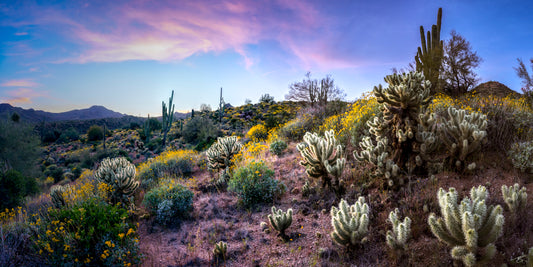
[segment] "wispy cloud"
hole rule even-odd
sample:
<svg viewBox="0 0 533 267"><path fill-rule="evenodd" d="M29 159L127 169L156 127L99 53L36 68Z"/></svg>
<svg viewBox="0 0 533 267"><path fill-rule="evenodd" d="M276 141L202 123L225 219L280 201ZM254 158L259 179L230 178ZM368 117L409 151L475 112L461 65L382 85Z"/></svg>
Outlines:
<svg viewBox="0 0 533 267"><path fill-rule="evenodd" d="M18 89L11 90L6 92L5 95L0 98L0 102L4 103L8 103L13 105L20 104L27 104L32 103L32 99L39 97L43 97L48 96L48 92L38 91L33 89L27 88L16 88Z"/></svg>
<svg viewBox="0 0 533 267"><path fill-rule="evenodd" d="M1 83L0 86L5 87L36 87L40 85L30 80L22 79L20 80L11 80Z"/></svg>
<svg viewBox="0 0 533 267"><path fill-rule="evenodd" d="M125 2L113 1L99 7L86 5L66 8L54 6L45 6L46 12L34 8L33 21L27 23L56 29L62 37L78 45L77 51L69 51L68 55L55 61L59 63L116 62L131 60L180 61L193 55L212 52L216 53L231 50L242 56L244 65L249 68L260 61L257 57L269 55L255 55L246 47L265 41L276 41L292 58L285 59L307 68L322 66L326 68L346 68L355 65L348 62L346 56L335 53L338 47L333 38L329 38L327 25L336 19L322 13L319 7L307 0L296 0L258 1L254 0L228 1L215 0L154 2L138 0Z"/></svg>

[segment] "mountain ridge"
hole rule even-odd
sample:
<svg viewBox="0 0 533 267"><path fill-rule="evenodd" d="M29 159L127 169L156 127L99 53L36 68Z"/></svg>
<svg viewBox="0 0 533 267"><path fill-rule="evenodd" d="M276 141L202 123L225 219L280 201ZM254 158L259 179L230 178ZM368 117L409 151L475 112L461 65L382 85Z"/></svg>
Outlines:
<svg viewBox="0 0 533 267"><path fill-rule="evenodd" d="M109 118L121 118L127 115L117 112L116 112L99 105L94 105L88 108L82 109L76 109L64 112L53 113L41 110L36 110L32 108L28 109L13 106L8 103L0 103L0 116L9 116L16 112L20 116L21 120L31 122L40 122L45 121L49 122L73 120L85 120Z"/></svg>

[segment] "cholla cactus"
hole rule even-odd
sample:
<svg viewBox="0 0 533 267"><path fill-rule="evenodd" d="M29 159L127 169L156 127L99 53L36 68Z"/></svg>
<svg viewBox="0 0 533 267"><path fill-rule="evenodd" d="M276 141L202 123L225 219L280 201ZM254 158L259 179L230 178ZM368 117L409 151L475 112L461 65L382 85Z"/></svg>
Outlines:
<svg viewBox="0 0 533 267"><path fill-rule="evenodd" d="M332 240L341 246L352 247L365 241L365 237L368 232L369 219L368 215L369 211L369 207L365 202L364 197L359 197L358 201L353 205L349 206L345 200L342 198L339 204L339 209L333 206L331 210L331 223L334 229L331 233Z"/></svg>
<svg viewBox="0 0 533 267"><path fill-rule="evenodd" d="M292 223L292 216L293 212L290 208L286 211L288 212L284 212L280 209L276 209L275 205L272 208L272 214L269 214L268 217L270 223L273 228L279 232L281 237L284 239L288 238L286 237L285 231Z"/></svg>
<svg viewBox="0 0 533 267"><path fill-rule="evenodd" d="M447 192L440 188L438 194L439 204L443 218L437 218L434 213L429 216L428 223L432 232L438 239L452 247L451 254L454 259L463 261L466 266L474 266L478 260L475 256L482 255L480 260L485 261L494 257L496 250L494 243L502 234L504 219L501 206L489 206L485 205L488 194L486 188L481 186L471 188L470 194L470 198L465 198L458 204L458 195L456 190L452 188Z"/></svg>
<svg viewBox="0 0 533 267"><path fill-rule="evenodd" d="M516 212L525 208L527 201L527 196L526 189L525 187L519 188L519 184L514 184L514 186L508 187L506 185L502 185L502 189L501 187L503 198L509 209L512 213L516 213Z"/></svg>
<svg viewBox="0 0 533 267"><path fill-rule="evenodd" d="M388 143L388 139L385 137L378 141L376 145L374 145L370 137L364 137L359 146L363 149L360 154L356 151L352 152L355 158L360 161L367 161L375 165L376 169L373 175L375 177L386 177L389 186L394 186L394 180L399 177L399 168L389 157L389 152L386 150L389 148ZM399 184L403 184L403 179L399 179Z"/></svg>
<svg viewBox="0 0 533 267"><path fill-rule="evenodd" d="M487 130L487 119L485 115L477 112L472 112L468 115L465 110L448 107L448 113L449 119L443 123L440 129L440 138L448 148L450 165L454 166L458 169L463 169L465 168L471 171L476 168L476 164L474 163L467 165L467 157L477 151L478 151L482 144L486 143Z"/></svg>
<svg viewBox="0 0 533 267"><path fill-rule="evenodd" d="M224 259L226 258L227 250L227 243L223 241L219 241L221 242L216 243L214 248L213 250L213 254L216 258L220 258Z"/></svg>
<svg viewBox="0 0 533 267"><path fill-rule="evenodd" d="M100 182L110 185L113 189L111 200L112 203L118 203L129 204L129 199L135 192L139 185L139 181L135 180L135 175L136 171L135 166L122 156L118 158L107 158L102 161L100 166L95 172L94 177Z"/></svg>
<svg viewBox="0 0 533 267"><path fill-rule="evenodd" d="M433 116L423 116L431 99L430 90L430 82L425 80L423 73L412 72L400 75L395 74L384 77L390 87L384 88L380 85L375 87L373 92L381 106L381 114L368 121L369 131L374 137L376 144L368 137L363 139L360 145L363 151L359 154L354 154L356 159L369 161L376 166L375 176L385 176L390 187L404 184L400 176L399 171L410 173L418 166L422 166L424 159L429 158L418 155L428 152L428 148L436 143L434 137L429 131L429 127L421 124L431 124L435 121ZM426 132L421 135L421 131Z"/></svg>
<svg viewBox="0 0 533 267"><path fill-rule="evenodd" d="M70 191L70 185L60 186L62 185L56 185L51 188L50 195L52 203L54 207L59 209L66 206L67 202L65 198L65 193L69 191Z"/></svg>
<svg viewBox="0 0 533 267"><path fill-rule="evenodd" d="M209 169L218 171L230 167L232 158L236 154L241 150L242 146L238 141L236 136L229 136L225 137L219 137L216 142L206 152L207 156L208 164L207 163Z"/></svg>
<svg viewBox="0 0 533 267"><path fill-rule="evenodd" d="M313 178L322 178L323 186L327 185L331 186L331 180L328 174L333 174L336 178L335 182L337 183L344 169L346 160L342 155L343 150L341 145L337 145L333 130L325 131L325 138L323 138L314 133L307 132L303 138L305 143L298 144L297 148L301 154L303 159L299 164L306 168L306 173Z"/></svg>
<svg viewBox="0 0 533 267"><path fill-rule="evenodd" d="M527 267L533 267L533 248L532 246L529 250L528 255Z"/></svg>
<svg viewBox="0 0 533 267"><path fill-rule="evenodd" d="M407 241L409 237L411 229L411 220L409 217L405 217L402 223L398 218L399 209L395 209L395 211L391 211L389 215L389 220L392 224L393 228L392 232L391 230L387 231L386 241L388 246L392 249L398 250L399 249L407 249Z"/></svg>

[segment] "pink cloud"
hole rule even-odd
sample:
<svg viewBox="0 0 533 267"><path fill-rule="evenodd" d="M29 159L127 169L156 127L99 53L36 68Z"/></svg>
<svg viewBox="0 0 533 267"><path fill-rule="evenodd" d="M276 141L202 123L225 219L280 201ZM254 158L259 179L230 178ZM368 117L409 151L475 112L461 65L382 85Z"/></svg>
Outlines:
<svg viewBox="0 0 533 267"><path fill-rule="evenodd" d="M30 80L26 80L22 79L24 80L10 80L0 84L0 86L5 87L36 87L40 85Z"/></svg>
<svg viewBox="0 0 533 267"><path fill-rule="evenodd" d="M48 93L44 91L37 91L32 89L24 88L19 88L14 90L8 91L6 92L6 96L0 98L0 102L4 103L15 104L25 104L32 103L32 99L35 98L40 97L44 97L48 96Z"/></svg>

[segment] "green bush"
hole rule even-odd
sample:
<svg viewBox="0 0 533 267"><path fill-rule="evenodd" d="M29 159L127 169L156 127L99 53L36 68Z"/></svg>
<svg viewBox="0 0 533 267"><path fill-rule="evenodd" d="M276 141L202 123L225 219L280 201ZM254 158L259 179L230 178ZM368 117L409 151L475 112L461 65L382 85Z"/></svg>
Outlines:
<svg viewBox="0 0 533 267"><path fill-rule="evenodd" d="M20 122L18 123L6 120L0 120L0 167L6 165L26 176L38 177L40 175L37 163L40 157L40 141L32 125Z"/></svg>
<svg viewBox="0 0 533 267"><path fill-rule="evenodd" d="M88 137L88 141L97 141L102 140L104 136L104 133L103 128L97 125L92 125L89 129L87 133Z"/></svg>
<svg viewBox="0 0 533 267"><path fill-rule="evenodd" d="M533 173L533 141L529 141L525 142L520 142L514 143L509 151L508 150L508 155L512 161L514 167L524 172L528 172Z"/></svg>
<svg viewBox="0 0 533 267"><path fill-rule="evenodd" d="M75 128L71 127L63 132L56 141L56 142L63 143L67 143L73 141L79 140L79 134L77 130Z"/></svg>
<svg viewBox="0 0 533 267"><path fill-rule="evenodd" d="M269 168L263 161L259 162L252 162L245 166L238 169L228 183L229 190L237 193L245 206L250 207L256 204L264 202L271 202L285 191L285 187L284 184L274 179L274 171Z"/></svg>
<svg viewBox="0 0 533 267"><path fill-rule="evenodd" d="M287 144L285 141L281 140L276 140L270 144L270 152L278 156L282 155L285 149L287 149Z"/></svg>
<svg viewBox="0 0 533 267"><path fill-rule="evenodd" d="M158 222L162 224L167 225L177 222L177 219L187 218L189 216L189 212L193 210L193 192L173 179L161 180L158 185L145 194L143 203L155 215Z"/></svg>
<svg viewBox="0 0 533 267"><path fill-rule="evenodd" d="M5 172L0 172L0 210L3 210L7 208L13 208L22 204L25 196L35 193L38 191L37 183L36 183L35 179L29 178L24 176L19 172L15 170L9 170Z"/></svg>
<svg viewBox="0 0 533 267"><path fill-rule="evenodd" d="M44 257L46 265L57 266L83 265L94 266L113 266L134 264L140 264L141 258L138 242L138 235L136 231L136 226L129 218L127 210L116 206L109 205L97 199L91 199L62 209L51 209L47 218L37 223L39 233L33 237L40 254Z"/></svg>
<svg viewBox="0 0 533 267"><path fill-rule="evenodd" d="M217 128L212 120L208 118L200 116L195 116L188 121L183 128L182 135L186 142L193 144L204 143L208 142L208 140L214 140L217 136L218 132Z"/></svg>

